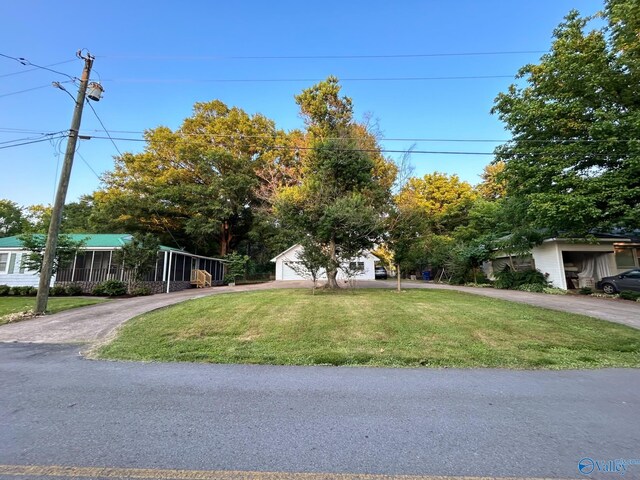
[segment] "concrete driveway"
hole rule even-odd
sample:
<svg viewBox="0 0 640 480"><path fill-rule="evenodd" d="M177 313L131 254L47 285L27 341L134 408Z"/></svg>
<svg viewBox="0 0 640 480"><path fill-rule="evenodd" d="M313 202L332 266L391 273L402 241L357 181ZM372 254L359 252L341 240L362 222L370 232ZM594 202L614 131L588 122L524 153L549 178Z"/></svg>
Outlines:
<svg viewBox="0 0 640 480"><path fill-rule="evenodd" d="M96 305L74 309L26 321L0 326L0 342L65 343L94 343L109 338L118 326L130 319L143 313L192 299L213 295L278 288L310 288L310 281L286 281L234 287L218 287L207 289L193 289L166 294L115 300ZM640 330L640 304L631 302L592 298L584 296L566 295L562 296L485 288L475 288L454 286L414 281L404 281L402 286L406 289L445 289L492 297L557 310L585 315L630 326ZM358 288L395 288L395 282L391 280L385 281L358 281Z"/></svg>
<svg viewBox="0 0 640 480"><path fill-rule="evenodd" d="M93 343L109 337L116 328L129 319L144 313L188 300L212 295L275 288L273 283L231 287L218 287L203 289L192 289L171 293L125 299L117 299L95 305L73 309L25 321L7 324L0 327L0 342L63 343ZM282 288L294 288L305 286L306 282L287 282Z"/></svg>

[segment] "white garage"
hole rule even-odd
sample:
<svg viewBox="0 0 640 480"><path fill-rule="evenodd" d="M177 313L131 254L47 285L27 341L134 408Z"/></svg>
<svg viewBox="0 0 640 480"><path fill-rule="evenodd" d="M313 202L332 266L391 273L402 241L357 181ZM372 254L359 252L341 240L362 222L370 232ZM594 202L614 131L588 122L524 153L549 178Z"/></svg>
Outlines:
<svg viewBox="0 0 640 480"><path fill-rule="evenodd" d="M294 270L292 266L299 262L298 255L304 249L300 244L296 244L278 255L271 260L276 265L275 277L277 281L305 280L306 278ZM348 266L350 270L356 270L359 272L356 278L360 280L375 280L375 262L380 260L376 256L369 252L365 252L360 256L350 260L344 264L345 270ZM337 279L346 279L344 272L339 269ZM319 277L321 279L326 279L326 273L321 271Z"/></svg>

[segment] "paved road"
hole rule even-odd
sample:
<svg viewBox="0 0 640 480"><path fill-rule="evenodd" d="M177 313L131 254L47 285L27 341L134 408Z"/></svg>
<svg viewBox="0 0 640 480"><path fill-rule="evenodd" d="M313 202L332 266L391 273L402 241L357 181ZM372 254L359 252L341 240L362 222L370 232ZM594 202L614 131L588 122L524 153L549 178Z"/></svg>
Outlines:
<svg viewBox="0 0 640 480"><path fill-rule="evenodd" d="M55 465L85 467L292 472L337 472L383 474L563 477L580 478L576 465L581 458L613 459L640 458L640 370L550 371L460 370L258 366L111 362L84 360L75 345L1 344L0 357L0 478L26 478L12 475L5 465ZM630 468L624 478L640 478L640 465ZM29 478L53 478L37 467ZM154 470L142 478L160 478L168 474ZM94 470L73 469L72 478ZM182 478L213 478L208 476L186 475ZM594 478L620 478L610 474Z"/></svg>
<svg viewBox="0 0 640 480"><path fill-rule="evenodd" d="M180 292L112 301L105 303L71 310L31 320L0 326L0 342L69 343L93 343L109 337L117 327L129 319L146 312L187 300L204 296L272 288L309 288L310 282L291 281L232 287L219 287L208 289L193 289ZM560 296L494 289L461 287L430 283L405 281L402 288L426 288L451 289L559 310L587 315L640 329L640 304L631 302L615 301L579 296ZM369 281L357 282L360 288L395 288L395 281Z"/></svg>

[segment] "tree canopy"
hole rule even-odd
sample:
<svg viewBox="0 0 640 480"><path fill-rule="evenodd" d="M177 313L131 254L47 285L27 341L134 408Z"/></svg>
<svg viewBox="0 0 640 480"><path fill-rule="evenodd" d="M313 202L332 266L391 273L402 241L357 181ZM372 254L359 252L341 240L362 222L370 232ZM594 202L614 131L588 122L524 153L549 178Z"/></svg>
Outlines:
<svg viewBox="0 0 640 480"><path fill-rule="evenodd" d="M637 2L629 0L608 0L604 13L605 27L597 29L590 28L590 18L581 17L577 11L572 11L554 32L554 40L549 53L542 56L539 64L526 65L517 73L522 83L511 85L507 91L498 95L493 110L512 132L513 140L496 148L496 157L505 163L506 195L520 198L526 205L522 221L551 232L583 234L596 230L610 230L616 228L632 230L640 225L640 111L640 97L636 94L639 76L640 38L637 34L640 15L640 8Z"/></svg>
<svg viewBox="0 0 640 480"><path fill-rule="evenodd" d="M329 288L338 287L336 280L337 271L343 260L355 257L365 249L371 248L383 233L383 215L390 198L390 187L395 176L395 168L381 156L376 140L367 130L365 126L352 120L352 99L340 96L340 86L334 76L302 92L296 99L309 130L310 140L310 150L302 159L299 183L281 189L277 197L276 211L282 225L296 231L299 239L313 248L315 265L318 251L324 253ZM366 144L371 148L362 148Z"/></svg>

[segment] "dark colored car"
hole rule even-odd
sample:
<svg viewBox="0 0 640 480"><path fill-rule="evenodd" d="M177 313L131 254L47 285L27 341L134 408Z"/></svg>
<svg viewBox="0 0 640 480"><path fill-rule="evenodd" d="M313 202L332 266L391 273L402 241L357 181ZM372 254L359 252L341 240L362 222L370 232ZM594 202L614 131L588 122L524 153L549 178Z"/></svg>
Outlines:
<svg viewBox="0 0 640 480"><path fill-rule="evenodd" d="M598 282L597 287L603 290L605 293L610 294L617 293L623 291L635 291L640 292L640 269L633 269L617 275L602 278L600 282Z"/></svg>
<svg viewBox="0 0 640 480"><path fill-rule="evenodd" d="M376 268L375 266L375 279L386 279L389 277L385 268L381 266L377 266Z"/></svg>

